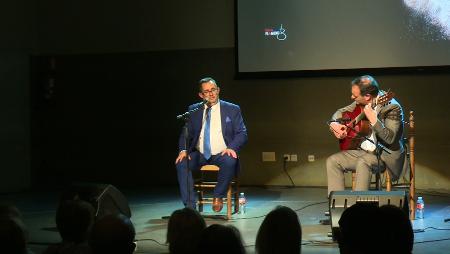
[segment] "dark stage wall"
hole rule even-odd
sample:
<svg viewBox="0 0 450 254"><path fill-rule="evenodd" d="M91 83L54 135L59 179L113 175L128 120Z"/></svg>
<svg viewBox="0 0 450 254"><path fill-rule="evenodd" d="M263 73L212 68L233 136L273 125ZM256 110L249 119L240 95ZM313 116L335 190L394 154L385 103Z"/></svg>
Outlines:
<svg viewBox="0 0 450 254"><path fill-rule="evenodd" d="M0 45L0 176L0 193L5 192L17 191L29 188L31 176L30 173L30 120L29 97L30 78L29 74L30 70L30 55L35 50L36 36L36 10L33 1L23 0L15 1L2 1L0 4L0 32L1 36Z"/></svg>
<svg viewBox="0 0 450 254"><path fill-rule="evenodd" d="M282 170L281 158L284 153L298 154L300 161L288 163L287 168L297 185L326 186L325 158L338 148L325 123L336 108L350 103L350 81L353 77L327 77L255 80L234 80L234 48L218 48L220 49L182 50L134 53L40 56L34 57L32 91L32 147L34 183L41 185L47 182L67 183L74 180L112 183L125 186L144 186L176 184L176 176L173 163L177 152L177 139L182 123L174 119L176 115L185 111L188 104L198 101L196 81L207 75L216 78L222 89L221 98L240 104L249 132L249 142L242 152L243 171L241 176L243 184L252 185L268 184L279 185L290 185L289 180ZM389 88L396 93L406 112L413 109L417 117L417 188L449 189L450 177L448 150L450 146L450 139L445 135L449 129L450 120L446 116L450 103L445 97L450 91L450 74L406 75L376 75L382 88ZM45 100L45 87L49 77L55 79L54 95ZM277 162L261 162L262 151L275 151L277 156ZM308 154L315 154L316 162L306 162ZM49 62L53 56L55 60L54 71Z"/></svg>

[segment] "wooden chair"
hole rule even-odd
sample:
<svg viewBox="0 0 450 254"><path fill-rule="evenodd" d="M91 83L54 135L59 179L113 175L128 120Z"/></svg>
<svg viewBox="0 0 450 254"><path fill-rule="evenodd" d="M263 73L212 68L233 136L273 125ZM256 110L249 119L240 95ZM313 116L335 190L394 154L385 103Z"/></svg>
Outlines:
<svg viewBox="0 0 450 254"><path fill-rule="evenodd" d="M205 175L212 172L216 173L221 169L215 165L205 165L200 169L201 177L195 182L194 187L197 191L198 195L198 199L197 203L199 212L203 212L203 204L212 204L213 197L205 197L205 193L207 189L214 189L217 184L217 181L205 181ZM238 180L236 176L231 182L228 187L226 199L225 197L224 202L224 207L225 205L227 210L226 219L229 220L231 219L233 205L234 207L234 213L238 213L239 209L239 189Z"/></svg>
<svg viewBox="0 0 450 254"><path fill-rule="evenodd" d="M407 158L409 166L409 179L404 180L402 183L397 182L392 184L390 173L389 175L389 170L386 169L384 172L385 184L386 191L391 191L393 187L404 188L408 188L409 192L408 199L409 197L410 220L414 220L415 218L416 199L415 196L415 125L414 112L410 111L409 115L408 132L408 136L405 140L406 147L407 151ZM355 188L355 183L356 173L352 171L352 190L356 189Z"/></svg>

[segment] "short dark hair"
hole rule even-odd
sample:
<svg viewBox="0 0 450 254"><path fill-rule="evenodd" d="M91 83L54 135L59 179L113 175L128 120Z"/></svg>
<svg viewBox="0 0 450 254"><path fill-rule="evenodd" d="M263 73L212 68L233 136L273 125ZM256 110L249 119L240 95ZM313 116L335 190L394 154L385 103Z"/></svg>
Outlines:
<svg viewBox="0 0 450 254"><path fill-rule="evenodd" d="M197 246L201 236L202 230L206 228L206 224L203 218L198 211L191 208L186 208L174 211L170 217L168 224L167 231L167 243L169 243L169 249L170 253L174 254L181 253L195 253Z"/></svg>
<svg viewBox="0 0 450 254"><path fill-rule="evenodd" d="M211 250L215 249L215 253L226 253L245 254L246 252L243 244L241 235L239 231L235 226L229 225L213 224L203 230L200 241L198 247L197 253L201 254L206 253L211 253ZM221 248L217 248L218 245Z"/></svg>
<svg viewBox="0 0 450 254"><path fill-rule="evenodd" d="M380 207L381 214L383 219L384 228L390 228L384 232L382 237L382 241L386 246L390 246L388 253L392 253L401 254L401 253L408 254L412 253L414 241L414 235L412 226L409 217L408 212L403 210L398 207L391 205L385 205Z"/></svg>
<svg viewBox="0 0 450 254"><path fill-rule="evenodd" d="M0 204L0 218L17 218L21 219L21 215L19 210L18 209L18 208L13 205L5 204Z"/></svg>
<svg viewBox="0 0 450 254"><path fill-rule="evenodd" d="M60 203L56 213L56 222L60 235L63 240L76 243L80 243L86 241L90 230L94 221L94 207L89 203L85 201L81 200L67 200Z"/></svg>
<svg viewBox="0 0 450 254"><path fill-rule="evenodd" d="M372 241L383 234L383 223L381 217L381 213L377 204L370 202L358 202L351 206L343 212L339 221L339 230L337 233L337 238L340 250L340 253L382 253L382 245L371 245Z"/></svg>
<svg viewBox="0 0 450 254"><path fill-rule="evenodd" d="M124 215L120 214L107 214L96 221L93 226L89 240L89 245L91 246L93 253L98 254L106 253L110 254L119 253L124 254L132 253L135 247L134 241L135 235L135 229L130 219Z"/></svg>
<svg viewBox="0 0 450 254"><path fill-rule="evenodd" d="M297 254L301 252L301 245L302 233L299 219L295 211L288 207L284 206L278 206L268 214L267 214L258 231L255 246L257 253L262 254L276 253Z"/></svg>
<svg viewBox="0 0 450 254"><path fill-rule="evenodd" d="M2 251L2 253L8 253L15 254L13 253L23 254L27 252L27 244L28 232L25 225L21 219L21 215L19 210L16 206L7 204L0 204L0 248Z"/></svg>
<svg viewBox="0 0 450 254"><path fill-rule="evenodd" d="M202 93L202 85L203 83L207 83L210 82L215 84L217 88L218 86L217 82L212 78L210 77L206 77L201 79L200 79L198 83L200 93L201 91Z"/></svg>
<svg viewBox="0 0 450 254"><path fill-rule="evenodd" d="M372 76L368 75L364 75L356 78L351 82L352 86L355 85L360 88L361 95L365 95L369 94L373 96L377 96L379 92L379 86L377 82Z"/></svg>
<svg viewBox="0 0 450 254"><path fill-rule="evenodd" d="M27 233L24 225L22 221L15 217L7 218L9 217L0 218L0 242L2 253L21 254L26 253L27 247Z"/></svg>

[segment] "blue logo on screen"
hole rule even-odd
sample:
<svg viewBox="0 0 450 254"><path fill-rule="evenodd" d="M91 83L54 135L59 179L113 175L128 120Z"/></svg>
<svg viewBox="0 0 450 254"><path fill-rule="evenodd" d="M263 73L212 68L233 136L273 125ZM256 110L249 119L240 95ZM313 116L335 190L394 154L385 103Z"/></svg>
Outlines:
<svg viewBox="0 0 450 254"><path fill-rule="evenodd" d="M267 36L275 36L277 40L283 41L287 39L287 35L286 32L281 23L280 28L268 28L264 29L264 35Z"/></svg>

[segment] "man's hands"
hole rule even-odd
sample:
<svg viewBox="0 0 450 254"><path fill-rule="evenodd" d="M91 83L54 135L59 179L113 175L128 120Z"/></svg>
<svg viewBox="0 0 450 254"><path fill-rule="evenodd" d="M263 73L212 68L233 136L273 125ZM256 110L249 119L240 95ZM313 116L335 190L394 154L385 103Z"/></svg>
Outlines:
<svg viewBox="0 0 450 254"><path fill-rule="evenodd" d="M226 154L227 155L232 157L236 159L237 158L237 154L233 149L227 148L221 154L222 156ZM185 151L181 151L176 159L175 164L177 164L187 157L187 152ZM189 160L191 160L191 158L189 155Z"/></svg>
<svg viewBox="0 0 450 254"><path fill-rule="evenodd" d="M223 156L224 154L228 154L227 155L232 157L236 159L237 158L237 154L236 153L233 149L228 148L224 150L221 154Z"/></svg>
<svg viewBox="0 0 450 254"><path fill-rule="evenodd" d="M336 122L332 122L330 125L330 129L332 132L336 137L336 138L341 139L345 138L347 135L347 127L344 125L340 124Z"/></svg>
<svg viewBox="0 0 450 254"><path fill-rule="evenodd" d="M378 120L377 115L377 114L376 110L372 108L372 104L370 103L368 103L364 108L364 112L366 116L366 117L369 121L372 126L375 125Z"/></svg>
<svg viewBox="0 0 450 254"><path fill-rule="evenodd" d="M187 157L187 152L185 151L181 151L176 159L175 164L177 164L183 160L183 159ZM189 160L191 160L191 158L189 155Z"/></svg>

